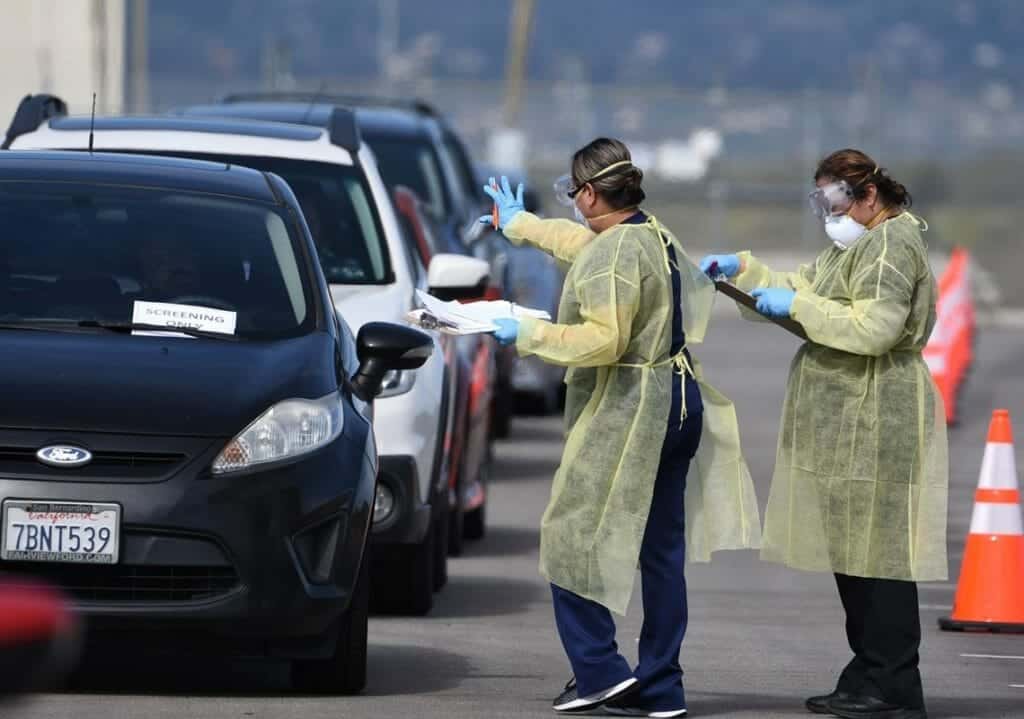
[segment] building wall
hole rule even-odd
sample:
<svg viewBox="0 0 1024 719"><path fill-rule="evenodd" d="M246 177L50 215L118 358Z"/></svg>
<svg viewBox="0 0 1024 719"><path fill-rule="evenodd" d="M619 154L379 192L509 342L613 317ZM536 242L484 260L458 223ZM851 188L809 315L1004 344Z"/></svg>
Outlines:
<svg viewBox="0 0 1024 719"><path fill-rule="evenodd" d="M28 94L43 92L58 95L67 102L71 113L89 113L93 91L97 96L97 114L114 113L123 110L125 90L125 0L0 0L0 132L4 128L21 98Z"/></svg>

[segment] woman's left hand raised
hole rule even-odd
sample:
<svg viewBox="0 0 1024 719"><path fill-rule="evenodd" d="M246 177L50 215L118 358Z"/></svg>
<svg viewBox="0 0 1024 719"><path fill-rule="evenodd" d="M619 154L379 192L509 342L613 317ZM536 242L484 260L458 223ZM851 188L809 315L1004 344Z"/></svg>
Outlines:
<svg viewBox="0 0 1024 719"><path fill-rule="evenodd" d="M500 186L491 177L489 184L484 186L484 192L494 200L498 214L498 228L503 230L515 215L525 210L524 199L524 185L520 182L514 195L507 177L502 176ZM480 224L493 224L494 217L490 214L479 217Z"/></svg>

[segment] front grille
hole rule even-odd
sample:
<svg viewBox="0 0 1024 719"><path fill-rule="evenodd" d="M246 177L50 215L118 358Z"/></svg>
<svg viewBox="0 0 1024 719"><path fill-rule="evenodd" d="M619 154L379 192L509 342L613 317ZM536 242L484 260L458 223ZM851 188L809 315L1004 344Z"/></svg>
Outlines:
<svg viewBox="0 0 1024 719"><path fill-rule="evenodd" d="M47 581L65 592L75 600L85 602L128 602L132 603L189 602L213 599L228 594L240 585L239 578L233 567L177 566L89 565L6 562L0 565L0 570L11 573L14 577L25 576Z"/></svg>
<svg viewBox="0 0 1024 719"><path fill-rule="evenodd" d="M164 476L184 462L186 455L179 453L136 452L94 451L91 463L77 468L51 467L38 461L35 448L0 446L0 474L31 475L74 481L88 480L93 478L110 480L127 479L152 479Z"/></svg>

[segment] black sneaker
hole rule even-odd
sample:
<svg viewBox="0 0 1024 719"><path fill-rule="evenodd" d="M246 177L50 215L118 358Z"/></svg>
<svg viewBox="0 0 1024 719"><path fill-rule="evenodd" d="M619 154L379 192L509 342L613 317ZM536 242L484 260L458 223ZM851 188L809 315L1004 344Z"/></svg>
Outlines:
<svg viewBox="0 0 1024 719"><path fill-rule="evenodd" d="M831 713L844 719L927 719L927 712L922 708L911 708L888 703L882 700L868 696L851 696L844 698L839 698L829 701L828 706Z"/></svg>
<svg viewBox="0 0 1024 719"><path fill-rule="evenodd" d="M849 699L852 695L846 692L842 692L838 690L826 695L813 696L805 700L805 705L808 710L814 713L823 714L833 714L828 704L832 701L839 699Z"/></svg>
<svg viewBox="0 0 1024 719"><path fill-rule="evenodd" d="M638 681L635 677L631 677L604 690L582 697L578 695L576 680L572 678L566 685L562 693L552 703L554 711L561 713L581 713L596 709L612 699L623 697L636 687Z"/></svg>

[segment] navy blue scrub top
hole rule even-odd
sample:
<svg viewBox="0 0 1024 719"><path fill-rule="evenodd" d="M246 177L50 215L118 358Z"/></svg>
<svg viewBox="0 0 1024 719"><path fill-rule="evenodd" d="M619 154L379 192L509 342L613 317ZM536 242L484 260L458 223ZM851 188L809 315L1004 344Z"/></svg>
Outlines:
<svg viewBox="0 0 1024 719"><path fill-rule="evenodd" d="M670 355L674 356L684 349L686 341L682 323L681 277L676 265L676 253L673 245L669 245L667 249L669 253L673 294L672 341ZM703 412L703 405L698 385L690 375L686 373L685 380L685 392L687 415L694 415ZM669 418L670 424L674 418L677 422L680 413L679 402L683 389L680 385L680 375L673 373L673 413ZM648 218L644 212L638 211L630 217L624 220L624 224L645 224ZM687 349L685 355L690 361L690 355Z"/></svg>

